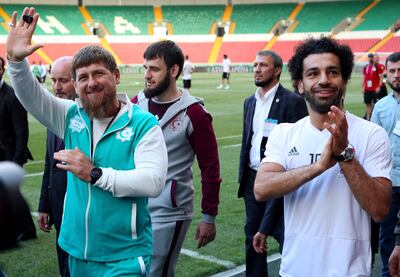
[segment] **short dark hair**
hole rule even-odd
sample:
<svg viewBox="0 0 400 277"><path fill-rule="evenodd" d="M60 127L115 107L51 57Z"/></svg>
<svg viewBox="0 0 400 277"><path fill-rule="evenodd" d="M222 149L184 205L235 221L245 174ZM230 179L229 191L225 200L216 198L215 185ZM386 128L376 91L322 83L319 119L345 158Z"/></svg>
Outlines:
<svg viewBox="0 0 400 277"><path fill-rule="evenodd" d="M76 70L80 68L90 66L88 65L99 63L103 63L104 65L109 71L114 72L118 69L117 64L112 54L107 50L99 46L94 45L90 45L82 48L75 54L73 59L72 66L72 76L75 81L76 79Z"/></svg>
<svg viewBox="0 0 400 277"><path fill-rule="evenodd" d="M225 54L223 54L224 59L228 58L229 57Z"/></svg>
<svg viewBox="0 0 400 277"><path fill-rule="evenodd" d="M0 56L1 68L4 69L5 67L5 62L4 58Z"/></svg>
<svg viewBox="0 0 400 277"><path fill-rule="evenodd" d="M283 65L282 59L276 52L268 50L261 50L263 51L258 51L256 54L256 56L271 56L273 60L274 64L275 69L276 68L280 67L281 69Z"/></svg>
<svg viewBox="0 0 400 277"><path fill-rule="evenodd" d="M388 56L386 60L385 65L387 67L388 62L394 63L399 61L400 59L400 52L394 52Z"/></svg>
<svg viewBox="0 0 400 277"><path fill-rule="evenodd" d="M275 68L282 68L283 66L282 58L275 52L270 50L261 50L256 53L256 56L269 56L273 59L274 67ZM278 81L279 80L281 75L280 73L277 77Z"/></svg>
<svg viewBox="0 0 400 277"><path fill-rule="evenodd" d="M347 82L350 78L354 64L354 56L349 46L340 44L334 39L327 37L323 37L319 38L311 38L307 39L302 43L295 48L295 52L291 59L289 60L288 67L291 77L293 81L297 81L302 80L303 66L303 62L306 57L312 54L317 54L330 53L336 55L339 59L342 78Z"/></svg>
<svg viewBox="0 0 400 277"><path fill-rule="evenodd" d="M184 56L180 47L170 40L166 40L153 43L146 49L143 55L144 59L149 60L158 58L163 59L168 69L172 68L174 65L178 65L179 69L176 79L178 79L182 71L183 66L184 62Z"/></svg>

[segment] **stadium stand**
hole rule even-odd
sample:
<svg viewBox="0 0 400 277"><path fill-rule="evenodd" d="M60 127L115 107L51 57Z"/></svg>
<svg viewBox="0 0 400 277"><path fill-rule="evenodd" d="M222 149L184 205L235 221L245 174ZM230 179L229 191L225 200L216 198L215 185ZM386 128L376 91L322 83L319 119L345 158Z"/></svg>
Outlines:
<svg viewBox="0 0 400 277"><path fill-rule="evenodd" d="M379 31L355 31L341 32L334 37L341 42L346 44L350 46L355 55L357 62L361 56L365 56L364 54L368 52L381 42L387 37L390 32L386 30ZM363 61L367 61L366 57L361 60ZM374 50L375 53L378 49Z"/></svg>
<svg viewBox="0 0 400 277"><path fill-rule="evenodd" d="M389 53L393 52L398 51L400 50L400 32L397 32L394 37L391 38L385 45L378 49L379 52L385 52Z"/></svg>
<svg viewBox="0 0 400 277"><path fill-rule="evenodd" d="M109 35L148 35L148 25L154 21L153 8L152 6L86 6L87 9L95 22L103 24L107 30Z"/></svg>
<svg viewBox="0 0 400 277"><path fill-rule="evenodd" d="M233 63L252 63L256 52L263 49L271 49L279 53L286 63L291 56L294 48L300 41L309 36L330 35L351 47L359 63L365 61L361 58L370 52L377 52L384 57L389 53L400 49L400 33L391 33L388 29L400 16L397 16L398 0L365 1L361 0L350 0L348 1L338 1L261 4L235 4L231 6L198 4L194 5L167 5L160 7L148 6L145 2L143 6L93 6L83 7L60 5L35 5L42 18L33 41L45 43L45 47L30 59L47 63L61 55L72 55L81 47L91 44L100 44L114 52L119 64L143 64L143 50L152 42L161 39L171 39L178 43L194 63L209 64L220 63L223 54L228 54ZM0 4L0 54L4 53L8 23L13 10L21 11L25 5L13 4ZM347 16L365 19L352 31L329 32ZM289 29L276 33L269 32L280 19L297 21L293 32ZM225 28L226 34L221 37L215 35L215 22L222 20L231 23L230 28ZM155 34L153 24L157 19L161 23L168 23L169 34ZM87 27L88 21L101 24L105 33L93 35Z"/></svg>
<svg viewBox="0 0 400 277"><path fill-rule="evenodd" d="M190 58L192 62L197 63L205 63L207 60L210 52L213 45L213 43L203 42L177 42L177 43L182 49L183 53L189 55Z"/></svg>
<svg viewBox="0 0 400 277"><path fill-rule="evenodd" d="M354 30L387 30L390 26L394 24L396 20L400 17L399 13L399 9L400 5L398 0L383 0L378 2L374 8L370 10L367 14L364 15L364 21L354 28Z"/></svg>
<svg viewBox="0 0 400 277"><path fill-rule="evenodd" d="M147 36L106 36L107 40L116 53L125 64L143 64L143 54L148 45L157 40L153 37ZM167 38L176 42L182 49L183 53L190 56L190 60L195 63L206 63L214 41L215 35L206 35L198 36L191 35L193 36L170 36Z"/></svg>
<svg viewBox="0 0 400 277"><path fill-rule="evenodd" d="M179 5L175 6L162 6L163 19L173 24L173 34L209 34L212 26L213 22L220 20L222 18L224 11L224 6L220 5L206 5L188 6Z"/></svg>
<svg viewBox="0 0 400 277"><path fill-rule="evenodd" d="M272 38L272 34L249 34L245 35L232 35L224 37L223 43L218 56L217 61L218 62L222 61L223 57L223 54L227 54L231 61L235 63L252 63L255 57L255 53L263 49L268 41Z"/></svg>
<svg viewBox="0 0 400 277"><path fill-rule="evenodd" d="M38 35L86 35L81 25L85 21L81 14L76 6L43 5L35 5L36 9L39 13L41 17L38 23L35 34ZM21 12L26 5L2 5L1 6L7 14L11 15L13 11L17 11Z"/></svg>
<svg viewBox="0 0 400 277"><path fill-rule="evenodd" d="M43 49L50 58L54 60L58 58L59 56L64 55L72 56L81 48L88 45L100 45L99 39L95 36L72 36L65 38L58 36L35 36L35 40L45 44L45 46Z"/></svg>
<svg viewBox="0 0 400 277"><path fill-rule="evenodd" d="M306 3L296 18L299 22L297 26L293 32L299 33L302 32L329 32L346 17L355 17L361 10L367 6L369 1L358 0L354 1L338 1L326 2Z"/></svg>
<svg viewBox="0 0 400 277"><path fill-rule="evenodd" d="M2 56L4 58L6 54L6 38L5 36L1 36L0 39L0 56ZM43 60L37 53L33 53L31 57L29 59L31 62L34 61L37 63L40 61L44 62L43 61Z"/></svg>
<svg viewBox="0 0 400 277"><path fill-rule="evenodd" d="M277 52L282 58L284 62L287 62L289 60L293 53L295 47L300 43L301 39L292 40L288 40L282 39L284 40L278 40L274 45L271 50Z"/></svg>
<svg viewBox="0 0 400 277"><path fill-rule="evenodd" d="M269 4L235 5L233 9L231 20L236 23L234 34L243 34L268 33L279 19L287 19L291 12L297 5L293 3L282 3L280 4Z"/></svg>
<svg viewBox="0 0 400 277"><path fill-rule="evenodd" d="M252 62L254 59L255 53L263 49L266 43L257 41L255 42L227 42L223 43L222 47L219 54L217 61L222 61L223 57L223 54L227 54L230 59L236 63L245 63Z"/></svg>

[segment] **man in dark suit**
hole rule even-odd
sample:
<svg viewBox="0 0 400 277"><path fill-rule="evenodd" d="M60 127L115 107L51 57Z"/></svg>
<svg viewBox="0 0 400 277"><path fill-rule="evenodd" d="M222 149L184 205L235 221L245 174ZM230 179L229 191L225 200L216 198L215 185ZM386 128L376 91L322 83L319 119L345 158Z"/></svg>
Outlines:
<svg viewBox="0 0 400 277"><path fill-rule="evenodd" d="M53 153L64 149L64 142L49 130L47 132L46 155L45 165L38 211L39 211L38 223L41 230L49 233L54 223L57 235L57 241L59 236L63 210L63 206L67 183L67 172L56 167L58 161L53 158ZM61 57L54 62L51 69L51 79L53 91L57 97L65 99L75 99L77 96L72 81L72 57ZM68 263L68 254L61 249L58 244L56 245L58 258L59 268L61 276L69 276Z"/></svg>
<svg viewBox="0 0 400 277"><path fill-rule="evenodd" d="M13 88L6 83L2 78L5 71L5 60L0 56L0 161L4 160L13 161L21 166L26 163L28 159L32 159L32 157L27 146L29 133L27 116L27 112L16 97Z"/></svg>
<svg viewBox="0 0 400 277"><path fill-rule="evenodd" d="M243 130L239 172L239 187L238 196L244 198L246 211L246 222L244 227L246 238L245 246L246 252L246 276L268 276L266 257L266 240L268 235L272 235L281 245L283 241L283 202L282 198L271 200L267 202L256 202L253 192L254 180L261 160L264 156L265 148L269 134L276 125L283 122L295 122L307 115L306 103L302 97L285 89L279 82L282 69L282 58L273 51L259 51L254 62L254 70L255 84L258 88L256 92L245 100L244 105Z"/></svg>

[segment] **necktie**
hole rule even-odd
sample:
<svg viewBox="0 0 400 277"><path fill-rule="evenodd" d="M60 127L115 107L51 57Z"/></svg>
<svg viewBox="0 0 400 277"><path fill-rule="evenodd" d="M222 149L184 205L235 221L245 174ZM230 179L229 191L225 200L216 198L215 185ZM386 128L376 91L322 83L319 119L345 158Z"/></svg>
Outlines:
<svg viewBox="0 0 400 277"><path fill-rule="evenodd" d="M268 138L269 137L263 137L262 140L260 147L260 163L265 156L266 145Z"/></svg>

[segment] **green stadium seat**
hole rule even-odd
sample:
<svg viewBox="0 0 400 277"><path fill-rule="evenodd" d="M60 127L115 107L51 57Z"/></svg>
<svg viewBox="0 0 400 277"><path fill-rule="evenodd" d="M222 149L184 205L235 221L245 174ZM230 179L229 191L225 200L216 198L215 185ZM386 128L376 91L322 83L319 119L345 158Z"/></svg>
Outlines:
<svg viewBox="0 0 400 277"><path fill-rule="evenodd" d="M153 6L86 6L87 9L95 22L98 22L104 25L110 34L111 35L148 35L148 24L154 22Z"/></svg>
<svg viewBox="0 0 400 277"><path fill-rule="evenodd" d="M241 34L268 33L279 19L287 19L293 10L296 6L296 4L288 4L282 3L280 4L260 4L238 5L234 5L231 20L236 23L234 34Z"/></svg>
<svg viewBox="0 0 400 277"><path fill-rule="evenodd" d="M173 34L209 34L213 22L217 20L221 20L224 12L224 6L220 5L216 5L182 6L177 5L173 6L162 6L163 17L164 21L169 21L173 26Z"/></svg>
<svg viewBox="0 0 400 277"><path fill-rule="evenodd" d="M358 0L354 1L342 1L320 2L315 3L307 2L296 18L299 22L294 32L298 33L303 32L329 32L346 17L354 17L358 15L364 8L368 6L371 1Z"/></svg>
<svg viewBox="0 0 400 277"><path fill-rule="evenodd" d="M358 25L354 30L386 30L393 24L394 24L396 20L400 18L400 12L399 14L400 6L400 1L396 0L385 0L381 1L369 11L364 15L365 21Z"/></svg>
<svg viewBox="0 0 400 277"><path fill-rule="evenodd" d="M40 15L40 21L38 22L38 26L35 33L37 35L85 35L84 29L82 28L81 24L85 22L85 21L77 6L43 5L37 5L33 7L35 7L37 11ZM26 5L13 5L0 5L9 15L11 18L13 11L17 11L20 15Z"/></svg>

